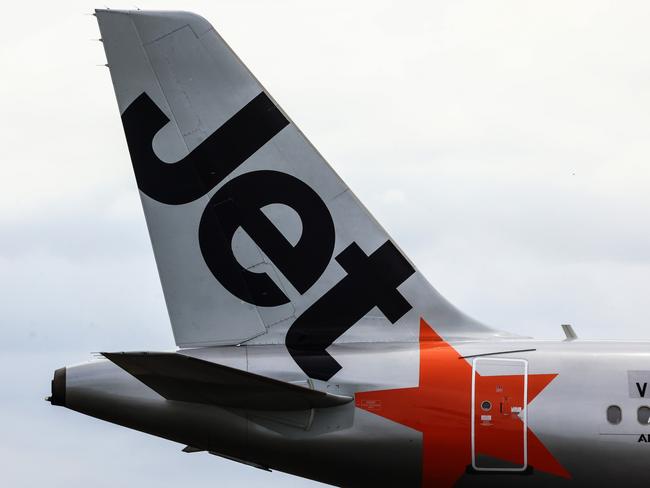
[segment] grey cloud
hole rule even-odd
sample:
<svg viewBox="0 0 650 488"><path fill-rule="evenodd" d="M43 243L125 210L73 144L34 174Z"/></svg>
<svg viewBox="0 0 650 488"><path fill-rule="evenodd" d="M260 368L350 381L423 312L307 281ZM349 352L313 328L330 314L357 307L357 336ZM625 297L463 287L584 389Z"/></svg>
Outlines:
<svg viewBox="0 0 650 488"><path fill-rule="evenodd" d="M190 0L182 6L208 17L431 282L451 301L482 321L514 332L546 338L561 338L560 322L572 322L581 337L617 339L650 338L645 319L650 278L650 169L650 97L649 4L641 1L527 1L327 2L226 0L213 5ZM107 70L101 45L87 40L99 37L89 3L74 1L64 5L44 2L5 7L6 24L0 33L1 109L0 276L3 342L0 346L0 413L4 419L0 456L5 483L12 486L102 486L144 483L171 487L190 478L194 486L283 485L314 486L309 482L279 474L270 475L201 454L184 456L176 445L50 407L44 401L53 368L88 359L91 350L172 349L173 342ZM167 0L138 7L179 8Z"/></svg>

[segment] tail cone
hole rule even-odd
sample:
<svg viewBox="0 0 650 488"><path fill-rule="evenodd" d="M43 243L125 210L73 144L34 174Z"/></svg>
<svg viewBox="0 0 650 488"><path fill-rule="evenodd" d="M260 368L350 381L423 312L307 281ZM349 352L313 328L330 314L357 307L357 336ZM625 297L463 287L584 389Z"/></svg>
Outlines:
<svg viewBox="0 0 650 488"><path fill-rule="evenodd" d="M48 398L52 405L62 406L66 406L66 368L64 367L56 370L51 384L51 389L52 395Z"/></svg>

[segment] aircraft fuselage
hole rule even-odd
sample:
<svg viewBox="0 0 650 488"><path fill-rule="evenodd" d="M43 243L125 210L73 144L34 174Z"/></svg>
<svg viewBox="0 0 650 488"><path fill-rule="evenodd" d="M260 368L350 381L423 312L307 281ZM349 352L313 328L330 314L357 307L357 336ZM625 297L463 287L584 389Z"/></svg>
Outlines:
<svg viewBox="0 0 650 488"><path fill-rule="evenodd" d="M650 343L570 341L554 342L529 340L451 343L425 336L420 343L337 344L330 349L345 367L332 383L310 381L287 357L284 345L222 347L187 350L182 354L333 393L355 396L354 402L332 408L292 411L242 410L166 400L111 362L102 360L66 368L64 406L79 412L263 468L274 469L341 486L397 485L404 486L498 483L536 486L548 484L622 482L650 478L647 463L650 458L650 424L641 425L637 417L638 408L650 405L646 377L650 379ZM480 375L480 368L508 365L503 359L512 360L513 374ZM608 421L608 407L620 407L621 419L617 425ZM529 402L524 405L521 386L526 382ZM525 433L526 466L522 466Z"/></svg>

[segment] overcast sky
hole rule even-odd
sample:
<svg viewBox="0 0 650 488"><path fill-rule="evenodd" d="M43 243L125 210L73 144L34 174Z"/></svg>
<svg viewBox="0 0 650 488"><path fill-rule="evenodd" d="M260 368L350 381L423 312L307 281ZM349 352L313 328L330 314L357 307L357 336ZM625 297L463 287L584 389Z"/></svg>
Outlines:
<svg viewBox="0 0 650 488"><path fill-rule="evenodd" d="M573 323L579 337L593 339L650 339L647 307L650 282L650 3L646 1L460 1L270 1L138 2L140 8L193 10L207 17L439 291L467 313L494 327L542 338L562 338L560 323ZM54 2L34 1L3 4L3 27L0 31L0 142L2 146L0 190L0 287L3 340L0 344L0 462L3 486L104 487L141 483L162 488L185 483L191 486L315 486L310 482L278 473L270 474L203 454L181 454L182 446L53 407L44 402L54 368L86 360L93 350L173 349L173 341L108 72L101 44L89 40L100 36L91 9L105 5L76 1Z"/></svg>

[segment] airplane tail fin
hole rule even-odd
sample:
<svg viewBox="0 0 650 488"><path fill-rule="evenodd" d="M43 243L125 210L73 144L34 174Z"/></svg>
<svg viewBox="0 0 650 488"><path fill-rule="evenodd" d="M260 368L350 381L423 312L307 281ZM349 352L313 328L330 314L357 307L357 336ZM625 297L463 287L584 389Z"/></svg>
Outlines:
<svg viewBox="0 0 650 488"><path fill-rule="evenodd" d="M312 377L330 378L340 367L324 350L334 342L418 341L419 317L427 319L445 339L494 336L499 334L460 313L434 290L206 20L192 13L96 10L97 17L176 342L179 348L247 343L284 343L298 364Z"/></svg>

